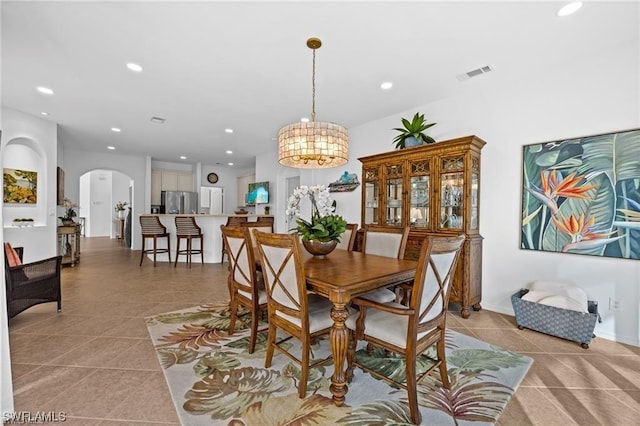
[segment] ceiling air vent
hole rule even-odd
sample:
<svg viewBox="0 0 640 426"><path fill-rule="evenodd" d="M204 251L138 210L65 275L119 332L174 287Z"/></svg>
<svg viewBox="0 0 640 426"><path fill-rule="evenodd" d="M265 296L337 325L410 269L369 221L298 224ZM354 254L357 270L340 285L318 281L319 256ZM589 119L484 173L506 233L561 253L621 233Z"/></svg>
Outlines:
<svg viewBox="0 0 640 426"><path fill-rule="evenodd" d="M164 118L158 117L151 117L150 121L154 123L161 124L165 123L166 120Z"/></svg>
<svg viewBox="0 0 640 426"><path fill-rule="evenodd" d="M468 79L474 77L493 71L493 69L491 66L487 65L480 68L475 69L465 73L457 76L458 81L463 81Z"/></svg>

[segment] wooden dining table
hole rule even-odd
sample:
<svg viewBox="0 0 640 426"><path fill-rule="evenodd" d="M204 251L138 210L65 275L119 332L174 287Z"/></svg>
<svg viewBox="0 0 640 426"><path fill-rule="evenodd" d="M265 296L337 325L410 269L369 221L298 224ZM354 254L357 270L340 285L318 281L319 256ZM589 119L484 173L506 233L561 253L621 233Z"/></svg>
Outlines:
<svg viewBox="0 0 640 426"><path fill-rule="evenodd" d="M417 266L417 262L373 255L359 252L336 249L323 259L315 258L305 255L304 266L305 276L308 289L329 299L333 305L331 312L333 324L330 334L330 342L334 365L334 372L332 376L330 389L334 403L338 406L343 406L348 389L346 375L346 367L349 333L345 323L349 315L347 306L353 298L395 284L413 279Z"/></svg>

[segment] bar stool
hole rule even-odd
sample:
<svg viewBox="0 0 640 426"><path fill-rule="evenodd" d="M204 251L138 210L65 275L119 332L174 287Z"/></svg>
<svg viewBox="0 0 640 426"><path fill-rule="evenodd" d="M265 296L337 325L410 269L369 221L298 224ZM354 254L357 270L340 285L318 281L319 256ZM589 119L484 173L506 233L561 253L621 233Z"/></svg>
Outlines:
<svg viewBox="0 0 640 426"><path fill-rule="evenodd" d="M192 255L200 255L202 264L204 264L203 253L203 236L201 228L197 225L194 216L175 216L176 235L177 241L176 255L174 267L178 266L177 265L179 255L186 255L187 259L186 261L189 267L191 267L191 259ZM194 239L200 239L200 248L198 249L193 248L192 243ZM186 239L187 245L187 249L180 250L180 243L182 239Z"/></svg>
<svg viewBox="0 0 640 426"><path fill-rule="evenodd" d="M142 239L142 248L140 262L141 267L145 254L149 253L153 253L154 268L156 265L156 255L159 253L168 253L169 263L171 263L170 252L170 238L165 226L161 223L158 216L140 216L140 220ZM166 237L167 241L167 248L157 248L157 239ZM147 239L153 239L153 249L145 249L145 244Z"/></svg>
<svg viewBox="0 0 640 426"><path fill-rule="evenodd" d="M232 227L237 227L241 226L242 223L246 223L248 221L248 217L246 216L229 216L225 225L221 225L221 230L223 226ZM224 241L224 237L222 237L221 261L222 264L224 262L225 248Z"/></svg>

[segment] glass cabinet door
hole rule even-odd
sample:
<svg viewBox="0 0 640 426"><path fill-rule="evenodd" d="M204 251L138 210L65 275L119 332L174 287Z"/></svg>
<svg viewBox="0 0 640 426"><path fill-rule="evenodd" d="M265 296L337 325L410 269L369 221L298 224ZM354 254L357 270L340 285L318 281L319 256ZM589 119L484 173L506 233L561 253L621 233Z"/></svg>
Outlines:
<svg viewBox="0 0 640 426"><path fill-rule="evenodd" d="M398 164L394 165L385 165L385 177L384 181L386 201L386 207L384 215L385 224L391 226L403 226L403 187L402 164Z"/></svg>
<svg viewBox="0 0 640 426"><path fill-rule="evenodd" d="M378 224L379 218L378 220L379 186L378 182L365 182L364 218L364 224Z"/></svg>
<svg viewBox="0 0 640 426"><path fill-rule="evenodd" d="M441 201L440 224L440 228L445 229L462 229L463 225L463 183L464 176L462 172L457 173L446 173L441 175Z"/></svg>
<svg viewBox="0 0 640 426"><path fill-rule="evenodd" d="M439 221L440 229L463 230L464 204L464 160L463 156L455 157L445 158L441 160L440 189L440 208Z"/></svg>
<svg viewBox="0 0 640 426"><path fill-rule="evenodd" d="M430 184L429 176L411 176L410 218L410 226L415 227L429 227L429 206Z"/></svg>
<svg viewBox="0 0 640 426"><path fill-rule="evenodd" d="M478 229L478 200L479 182L479 178L478 173L471 173L471 206L470 227L473 231Z"/></svg>
<svg viewBox="0 0 640 426"><path fill-rule="evenodd" d="M386 187L387 205L385 215L385 221L386 225L397 226L402 226L402 206L403 202L402 191L402 179L392 179L386 181Z"/></svg>

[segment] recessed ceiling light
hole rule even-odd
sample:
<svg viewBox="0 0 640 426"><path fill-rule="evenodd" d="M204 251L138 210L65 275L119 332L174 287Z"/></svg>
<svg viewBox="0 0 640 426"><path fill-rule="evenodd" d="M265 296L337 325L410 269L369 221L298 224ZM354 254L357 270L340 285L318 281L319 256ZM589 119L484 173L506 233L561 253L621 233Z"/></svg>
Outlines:
<svg viewBox="0 0 640 426"><path fill-rule="evenodd" d="M113 127L112 126L111 131L116 132L121 132L121 129L119 128Z"/></svg>
<svg viewBox="0 0 640 426"><path fill-rule="evenodd" d="M115 150L116 148L113 146L107 146L107 149L111 150Z"/></svg>
<svg viewBox="0 0 640 426"><path fill-rule="evenodd" d="M229 128L226 128L225 131L227 133L233 133L233 129Z"/></svg>
<svg viewBox="0 0 640 426"><path fill-rule="evenodd" d="M570 15L578 11L582 6L582 2L580 1L575 1L577 2L572 2L564 6L557 11L557 16L561 17Z"/></svg>
<svg viewBox="0 0 640 426"><path fill-rule="evenodd" d="M225 150L226 154L231 154L234 152L231 150L226 150L226 152Z"/></svg>
<svg viewBox="0 0 640 426"><path fill-rule="evenodd" d="M143 68L139 65L135 63L127 63L126 65L128 69L134 72L142 72Z"/></svg>
<svg viewBox="0 0 640 426"><path fill-rule="evenodd" d="M37 90L41 93L49 95L53 95L54 93L55 92L51 89L46 87L40 86L39 87L38 85Z"/></svg>
<svg viewBox="0 0 640 426"><path fill-rule="evenodd" d="M304 117L299 121L306 123L310 121L309 118Z"/></svg>
<svg viewBox="0 0 640 426"><path fill-rule="evenodd" d="M229 162L228 164L229 166L233 166L235 164L233 162Z"/></svg>
<svg viewBox="0 0 640 426"><path fill-rule="evenodd" d="M47 112L43 112L45 111L41 112L41 115L45 116L49 116L49 113Z"/></svg>
<svg viewBox="0 0 640 426"><path fill-rule="evenodd" d="M180 159L184 160L188 158L185 156L180 156Z"/></svg>
<svg viewBox="0 0 640 426"><path fill-rule="evenodd" d="M382 82L380 86L381 89L386 90L391 89L393 87L393 83L391 82Z"/></svg>

